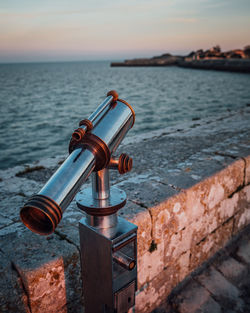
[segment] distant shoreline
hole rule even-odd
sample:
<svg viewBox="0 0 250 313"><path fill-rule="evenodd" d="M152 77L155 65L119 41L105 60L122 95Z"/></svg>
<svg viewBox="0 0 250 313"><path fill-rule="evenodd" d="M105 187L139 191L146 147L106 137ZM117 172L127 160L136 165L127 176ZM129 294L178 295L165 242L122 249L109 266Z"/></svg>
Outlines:
<svg viewBox="0 0 250 313"><path fill-rule="evenodd" d="M155 67L174 66L197 69L213 70L224 71L237 72L246 73L250 73L250 59L231 59L221 60L217 59L205 60L191 60L193 61L178 60L167 63L162 63L162 64L155 62L155 63L144 60L143 62L139 59L138 63L135 60L131 63L125 61L123 62L112 62L110 67Z"/></svg>
<svg viewBox="0 0 250 313"><path fill-rule="evenodd" d="M213 70L224 71L237 72L246 73L250 73L250 59L227 59L225 60L205 60L185 61L180 61L177 65L181 67L198 69Z"/></svg>
<svg viewBox="0 0 250 313"><path fill-rule="evenodd" d="M122 62L112 62L110 67L142 67L175 66L198 69L217 70L224 71L237 72L250 73L250 46L246 46L244 50L238 49L225 52L221 52L220 47L216 46L208 50L204 51L202 49L195 51L197 52L192 51L189 55L185 56L175 56L168 53L164 54L160 56L155 56L151 58L146 58L126 60Z"/></svg>

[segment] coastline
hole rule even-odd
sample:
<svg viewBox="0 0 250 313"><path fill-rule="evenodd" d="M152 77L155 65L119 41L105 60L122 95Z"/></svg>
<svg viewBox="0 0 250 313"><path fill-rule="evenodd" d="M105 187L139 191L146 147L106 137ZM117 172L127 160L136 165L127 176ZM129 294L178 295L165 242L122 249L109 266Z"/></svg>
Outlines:
<svg viewBox="0 0 250 313"><path fill-rule="evenodd" d="M197 69L212 70L225 71L246 73L250 73L250 59L213 59L197 60L185 61L184 58L178 57L174 58L174 57L168 60L150 59L142 59L126 60L123 62L113 62L109 65L112 67L159 67L174 66L188 68Z"/></svg>
<svg viewBox="0 0 250 313"><path fill-rule="evenodd" d="M181 67L197 69L214 70L222 71L239 72L246 73L250 73L250 59L212 59L210 60L209 59L205 60L183 61L179 61L176 65Z"/></svg>

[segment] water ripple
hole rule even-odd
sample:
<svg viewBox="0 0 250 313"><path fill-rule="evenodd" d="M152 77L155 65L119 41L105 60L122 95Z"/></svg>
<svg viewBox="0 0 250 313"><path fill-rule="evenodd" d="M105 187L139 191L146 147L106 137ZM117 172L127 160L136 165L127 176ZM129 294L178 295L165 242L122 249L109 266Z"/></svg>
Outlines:
<svg viewBox="0 0 250 313"><path fill-rule="evenodd" d="M79 120L87 117L105 97L107 91L114 89L135 108L136 115L136 123L129 136L155 129L182 123L193 118L200 119L219 114L231 109L236 109L244 106L250 102L250 75L222 72L185 69L175 67L145 68L111 68L108 62L76 62L74 63L16 64L6 65L0 65L0 114L1 118L0 137L0 168L5 168L66 152L71 133L77 127Z"/></svg>

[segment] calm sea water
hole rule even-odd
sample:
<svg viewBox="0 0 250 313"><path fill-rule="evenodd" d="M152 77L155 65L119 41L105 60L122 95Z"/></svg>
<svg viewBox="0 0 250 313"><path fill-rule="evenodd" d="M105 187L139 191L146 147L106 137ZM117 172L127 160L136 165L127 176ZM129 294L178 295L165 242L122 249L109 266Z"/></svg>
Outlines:
<svg viewBox="0 0 250 313"><path fill-rule="evenodd" d="M108 62L75 62L73 63L53 63L0 65L0 168L6 168L21 164L28 163L46 157L66 153L71 133L78 125L79 120L87 118L97 106L105 97L107 91L114 89L118 91L121 98L125 99L134 107L136 114L136 122L133 129L128 136L177 124L181 126L184 121L217 115L228 110L244 107L250 102L250 75L245 74L185 69L175 67L111 68Z"/></svg>

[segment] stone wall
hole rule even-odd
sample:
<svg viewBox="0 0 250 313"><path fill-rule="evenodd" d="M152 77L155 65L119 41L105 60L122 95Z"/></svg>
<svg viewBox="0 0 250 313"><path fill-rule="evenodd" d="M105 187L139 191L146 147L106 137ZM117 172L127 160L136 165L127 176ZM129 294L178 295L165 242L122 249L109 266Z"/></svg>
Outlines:
<svg viewBox="0 0 250 313"><path fill-rule="evenodd" d="M165 299L172 289L188 275L227 243L230 238L250 223L250 187L249 182L250 176L245 173L250 169L244 165L250 161L250 157L236 161L223 170L188 189L184 190L157 206L149 208L152 222L152 240L150 244L147 240L148 236L143 236L144 225L149 222L147 215L138 224L141 229L140 245L145 248L140 250L138 262L139 274L138 272L139 290L136 301L136 312L150 312Z"/></svg>
<svg viewBox="0 0 250 313"><path fill-rule="evenodd" d="M250 122L250 112L247 108L237 112L231 112L216 118L188 123L180 128L169 128L127 140L119 151L129 153L134 159L134 170L122 177L112 172L112 181L126 192L129 199L126 206L118 213L123 217L138 225L138 287L135 312L150 312L162 302L176 285L227 242L232 236L250 222ZM0 172L0 257L0 312L25 312L40 313L83 312L82 285L80 272L78 222L82 218L83 214L72 201L55 233L47 237L42 237L30 232L19 222L19 209L31 195L39 190L62 161L63 157L59 156L55 158L40 161L28 166L21 166Z"/></svg>

